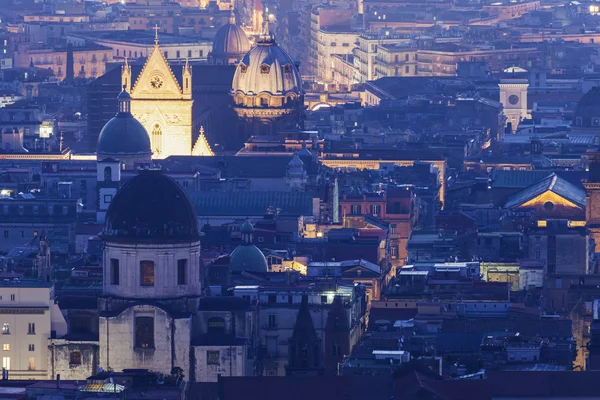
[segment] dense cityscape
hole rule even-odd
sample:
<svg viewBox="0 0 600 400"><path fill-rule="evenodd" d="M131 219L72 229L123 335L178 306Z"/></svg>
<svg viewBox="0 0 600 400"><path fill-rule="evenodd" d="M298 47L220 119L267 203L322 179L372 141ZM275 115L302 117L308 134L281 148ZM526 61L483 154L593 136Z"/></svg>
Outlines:
<svg viewBox="0 0 600 400"><path fill-rule="evenodd" d="M2 368L0 399L70 400L107 398L173 400L415 400L600 399L600 217L600 0L0 0L0 337Z"/></svg>

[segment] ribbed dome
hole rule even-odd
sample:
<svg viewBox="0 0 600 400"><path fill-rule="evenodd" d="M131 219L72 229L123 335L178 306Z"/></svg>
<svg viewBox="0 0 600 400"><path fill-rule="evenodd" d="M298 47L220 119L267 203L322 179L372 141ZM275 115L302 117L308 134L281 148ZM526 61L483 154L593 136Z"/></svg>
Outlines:
<svg viewBox="0 0 600 400"><path fill-rule="evenodd" d="M106 216L103 238L110 240L121 240L145 242L149 241L158 243L179 241L186 242L198 240L199 236L197 217L195 210L188 196L178 184L159 170L142 170L139 174L129 181L118 191L111 203Z"/></svg>
<svg viewBox="0 0 600 400"><path fill-rule="evenodd" d="M594 127L600 129L600 87L593 87L579 100L574 116L574 125L578 127Z"/></svg>
<svg viewBox="0 0 600 400"><path fill-rule="evenodd" d="M232 23L230 23L220 27L214 38L212 49L213 56L215 55L219 56L240 54L242 55L246 53L250 50L250 43L244 31L238 26Z"/></svg>
<svg viewBox="0 0 600 400"><path fill-rule="evenodd" d="M99 135L97 146L98 159L110 157L119 158L120 155L151 156L151 147L149 135L143 126L130 112L129 106L131 98L127 92L123 91L117 97L119 104L119 113L105 124Z"/></svg>
<svg viewBox="0 0 600 400"><path fill-rule="evenodd" d="M267 39L264 38L258 41L257 45L248 52L239 63L234 76L232 87L234 93L241 93L245 95L258 95L262 93L267 93L273 95L285 95L289 93L302 94L302 81L298 70L290 56L271 38Z"/></svg>

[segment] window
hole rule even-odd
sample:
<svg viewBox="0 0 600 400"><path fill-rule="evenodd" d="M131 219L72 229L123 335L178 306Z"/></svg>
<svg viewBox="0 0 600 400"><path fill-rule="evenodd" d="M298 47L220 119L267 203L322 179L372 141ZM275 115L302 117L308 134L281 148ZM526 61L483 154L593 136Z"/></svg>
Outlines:
<svg viewBox="0 0 600 400"><path fill-rule="evenodd" d="M10 351L10 344L6 343L4 344L3 345L3 351Z"/></svg>
<svg viewBox="0 0 600 400"><path fill-rule="evenodd" d="M112 170L110 166L106 166L104 169L104 180L105 182L109 182L112 181Z"/></svg>
<svg viewBox="0 0 600 400"><path fill-rule="evenodd" d="M188 57L191 58L192 56L192 51L190 50L188 50Z"/></svg>
<svg viewBox="0 0 600 400"><path fill-rule="evenodd" d="M277 322L276 315L272 314L270 315L268 315L268 327L271 328L276 328L277 326Z"/></svg>
<svg viewBox="0 0 600 400"><path fill-rule="evenodd" d="M207 365L220 365L220 352L217 350L208 350L207 353Z"/></svg>
<svg viewBox="0 0 600 400"><path fill-rule="evenodd" d="M35 351L35 345L33 344L29 344L28 347L28 349L30 352Z"/></svg>
<svg viewBox="0 0 600 400"><path fill-rule="evenodd" d="M2 365L3 369L8 370L10 370L10 357L3 357L3 363Z"/></svg>
<svg viewBox="0 0 600 400"><path fill-rule="evenodd" d="M31 370L35 370L35 361L34 357L29 357L29 364L28 369Z"/></svg>
<svg viewBox="0 0 600 400"><path fill-rule="evenodd" d="M112 197L114 197L110 194L105 194L104 197L104 203L110 203L112 201Z"/></svg>
<svg viewBox="0 0 600 400"><path fill-rule="evenodd" d="M82 360L81 353L82 352L71 352L70 355L70 365L73 366L81 365Z"/></svg>
<svg viewBox="0 0 600 400"><path fill-rule="evenodd" d="M120 274L119 269L119 260L117 259L111 258L110 261L110 281L111 285L119 285Z"/></svg>
<svg viewBox="0 0 600 400"><path fill-rule="evenodd" d="M63 215L67 215L68 213L68 206L63 206L62 211Z"/></svg>
<svg viewBox="0 0 600 400"><path fill-rule="evenodd" d="M176 52L176 58L180 58L180 52L178 49Z"/></svg>
<svg viewBox="0 0 600 400"><path fill-rule="evenodd" d="M177 279L178 285L186 285L187 283L187 259L181 259L177 261Z"/></svg>
<svg viewBox="0 0 600 400"><path fill-rule="evenodd" d="M28 334L35 334L35 323L29 323L28 326Z"/></svg>
<svg viewBox="0 0 600 400"><path fill-rule="evenodd" d="M140 261L140 286L154 286L154 262L150 261Z"/></svg>
<svg viewBox="0 0 600 400"><path fill-rule="evenodd" d="M265 64L263 64L260 66L260 70L261 74L268 74L270 70L270 69L269 65Z"/></svg>
<svg viewBox="0 0 600 400"><path fill-rule="evenodd" d="M356 215L360 215L361 213L361 205L352 205L351 208L351 214Z"/></svg>
<svg viewBox="0 0 600 400"><path fill-rule="evenodd" d="M207 332L210 334L225 334L225 328L226 328L224 319L219 317L212 317L208 319L207 328Z"/></svg>
<svg viewBox="0 0 600 400"><path fill-rule="evenodd" d="M326 295L322 295L321 298L321 304L327 304L327 297Z"/></svg>
<svg viewBox="0 0 600 400"><path fill-rule="evenodd" d="M160 154L162 150L162 130L159 124L155 124L152 133L152 144L154 151L158 154Z"/></svg>
<svg viewBox="0 0 600 400"><path fill-rule="evenodd" d="M260 106L263 107L268 107L268 99L264 97L261 97L260 100Z"/></svg>
<svg viewBox="0 0 600 400"><path fill-rule="evenodd" d="M9 238L9 232L10 231L6 230L4 232L4 237L5 239Z"/></svg>
<svg viewBox="0 0 600 400"><path fill-rule="evenodd" d="M154 317L141 316L135 318L135 347L145 349L154 348Z"/></svg>
<svg viewBox="0 0 600 400"><path fill-rule="evenodd" d="M9 325L8 323L3 323L2 330L2 334L10 334L10 330Z"/></svg>
<svg viewBox="0 0 600 400"><path fill-rule="evenodd" d="M11 294L10 296L10 300L13 301L17 300L16 299L16 295L15 294Z"/></svg>
<svg viewBox="0 0 600 400"><path fill-rule="evenodd" d="M20 233L20 237L22 240L25 236L25 234L23 230L21 230Z"/></svg>

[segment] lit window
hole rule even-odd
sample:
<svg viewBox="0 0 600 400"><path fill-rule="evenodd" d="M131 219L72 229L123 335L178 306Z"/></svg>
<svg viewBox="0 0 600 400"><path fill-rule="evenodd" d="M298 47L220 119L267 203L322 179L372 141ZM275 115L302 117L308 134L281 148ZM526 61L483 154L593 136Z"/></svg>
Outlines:
<svg viewBox="0 0 600 400"><path fill-rule="evenodd" d="M8 370L10 370L10 357L3 357L3 363L2 365L3 369Z"/></svg>
<svg viewBox="0 0 600 400"><path fill-rule="evenodd" d="M3 323L2 329L2 333L5 334L10 334L10 330L9 325L8 323Z"/></svg>
<svg viewBox="0 0 600 400"><path fill-rule="evenodd" d="M30 357L29 360L29 368L27 369L31 370L35 370L35 359L32 357Z"/></svg>
<svg viewBox="0 0 600 400"><path fill-rule="evenodd" d="M150 261L140 261L140 286L154 286L154 262Z"/></svg>
<svg viewBox="0 0 600 400"><path fill-rule="evenodd" d="M10 344L6 343L4 344L3 345L3 351L10 351Z"/></svg>

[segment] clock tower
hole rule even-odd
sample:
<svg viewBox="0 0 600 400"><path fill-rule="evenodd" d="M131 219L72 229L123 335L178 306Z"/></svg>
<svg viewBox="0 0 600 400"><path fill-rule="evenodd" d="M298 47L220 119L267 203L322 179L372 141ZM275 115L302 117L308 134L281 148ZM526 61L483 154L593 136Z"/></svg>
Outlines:
<svg viewBox="0 0 600 400"><path fill-rule="evenodd" d="M503 106L505 114L507 118L507 123L511 123L513 131L517 128L521 120L530 117L527 106L527 92L529 84L527 77L527 71L517 67L512 67L506 70L499 83L500 91L500 101Z"/></svg>
<svg viewBox="0 0 600 400"><path fill-rule="evenodd" d="M168 63L159 45L158 34L157 30L154 46L136 80L132 81L131 68L126 61L122 71L122 84L131 95L131 113L145 128L150 138L152 151L154 159L163 159L173 155L214 155L201 133L194 142L194 135L192 131L192 67L186 62L182 69L180 80L176 77Z"/></svg>

